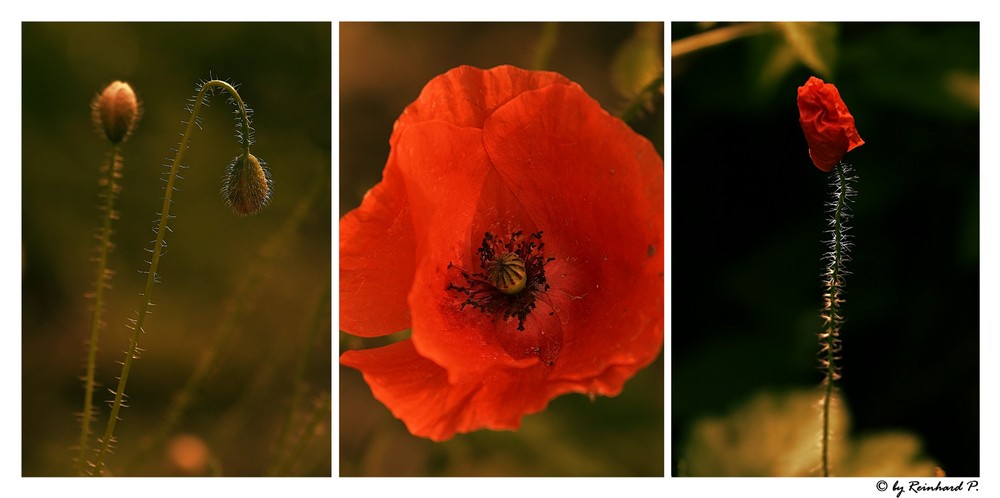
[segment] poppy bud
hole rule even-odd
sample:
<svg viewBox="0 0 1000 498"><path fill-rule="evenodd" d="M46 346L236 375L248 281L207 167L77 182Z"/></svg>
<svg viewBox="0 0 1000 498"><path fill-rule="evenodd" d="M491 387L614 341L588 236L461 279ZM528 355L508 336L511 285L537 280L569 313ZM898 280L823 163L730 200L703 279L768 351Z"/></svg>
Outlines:
<svg viewBox="0 0 1000 498"><path fill-rule="evenodd" d="M140 115L139 103L135 93L129 84L121 81L115 81L106 87L101 94L96 97L92 104L92 119L95 125L111 143L116 144L126 139L133 131Z"/></svg>
<svg viewBox="0 0 1000 498"><path fill-rule="evenodd" d="M227 204L237 215L244 216L255 214L264 208L270 199L273 186L273 182L266 162L248 152L234 158L227 167L224 176L221 193Z"/></svg>
<svg viewBox="0 0 1000 498"><path fill-rule="evenodd" d="M830 172L846 153L864 143L857 131L854 119L835 86L815 77L811 77L804 85L798 88L797 102L800 113L800 122L809 147L809 154L816 167L825 172Z"/></svg>

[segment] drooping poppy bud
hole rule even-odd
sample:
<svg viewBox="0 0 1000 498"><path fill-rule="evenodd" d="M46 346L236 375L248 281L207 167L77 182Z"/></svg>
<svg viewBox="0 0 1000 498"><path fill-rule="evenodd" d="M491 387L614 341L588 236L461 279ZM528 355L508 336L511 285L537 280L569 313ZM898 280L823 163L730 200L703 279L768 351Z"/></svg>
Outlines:
<svg viewBox="0 0 1000 498"><path fill-rule="evenodd" d="M221 193L228 206L239 216L245 216L255 214L264 208L269 201L273 190L273 182L266 162L247 152L234 158L227 167L225 171Z"/></svg>
<svg viewBox="0 0 1000 498"><path fill-rule="evenodd" d="M140 109L138 100L134 91L129 84L121 81L114 81L105 88L102 93L95 98L92 103L92 119L95 125L111 143L116 144L126 139L133 131L140 117Z"/></svg>
<svg viewBox="0 0 1000 498"><path fill-rule="evenodd" d="M809 154L816 167L825 172L830 172L845 154L864 143L857 131L854 119L840 95L835 85L827 83L816 77L811 77L804 85L798 88L797 102L800 114L800 122L809 147Z"/></svg>

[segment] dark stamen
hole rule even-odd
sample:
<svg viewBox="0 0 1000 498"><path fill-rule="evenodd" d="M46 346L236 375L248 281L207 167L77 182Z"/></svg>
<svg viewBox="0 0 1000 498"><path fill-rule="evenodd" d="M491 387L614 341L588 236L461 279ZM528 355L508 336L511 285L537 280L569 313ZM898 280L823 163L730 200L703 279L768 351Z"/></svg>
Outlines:
<svg viewBox="0 0 1000 498"><path fill-rule="evenodd" d="M515 316L518 320L518 330L524 330L524 321L535 307L537 295L549 289L544 270L544 266L555 259L543 257L542 231L533 233L526 239L518 241L523 232L519 230L512 233L506 241L499 240L489 232L485 232L481 246L476 251L479 255L481 272L472 273L450 262L447 269L457 268L465 282L464 287L450 283L445 290L459 292L465 296L460 309L467 305L498 318L502 316L503 321Z"/></svg>

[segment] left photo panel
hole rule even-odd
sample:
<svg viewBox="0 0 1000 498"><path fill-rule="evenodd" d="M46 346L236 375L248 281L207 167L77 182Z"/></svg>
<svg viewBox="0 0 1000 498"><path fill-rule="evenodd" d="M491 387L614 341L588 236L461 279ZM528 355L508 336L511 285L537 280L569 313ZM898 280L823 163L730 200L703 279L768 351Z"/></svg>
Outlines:
<svg viewBox="0 0 1000 498"><path fill-rule="evenodd" d="M21 476L331 476L331 23L22 23L21 206L21 450Z"/></svg>

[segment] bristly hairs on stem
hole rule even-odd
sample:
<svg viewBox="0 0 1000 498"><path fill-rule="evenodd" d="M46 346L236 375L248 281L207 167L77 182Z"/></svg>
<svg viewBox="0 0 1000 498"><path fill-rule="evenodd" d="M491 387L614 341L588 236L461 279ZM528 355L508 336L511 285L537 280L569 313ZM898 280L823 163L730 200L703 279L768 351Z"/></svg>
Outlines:
<svg viewBox="0 0 1000 498"><path fill-rule="evenodd" d="M96 418L97 412L93 404L93 394L96 387L96 358L100 331L105 325L103 315L105 304L105 290L110 289L113 271L108 268L109 255L113 249L112 234L112 221L118 218L118 213L114 208L114 202L120 190L118 180L122 177L123 161L120 144L133 134L141 115L141 104L131 86L126 82L114 81L92 100L91 107L92 121L96 131L109 141L110 146L106 161L102 164L99 197L102 201L99 207L102 219L95 235L98 243L93 261L97 264L94 289L85 296L94 299L89 338L85 341L87 350L84 383L84 403L81 415L81 429L76 451L77 474L85 476L87 472L87 456L91 431L90 425Z"/></svg>
<svg viewBox="0 0 1000 498"><path fill-rule="evenodd" d="M156 237L151 243L148 271L139 271L148 274L138 310L127 326L132 331L116 390L112 390L111 410L104 436L99 439L100 448L91 469L90 475L102 475L105 458L116 442L114 432L126 396L125 389L132 364L142 351L138 344L140 336L145 333L143 325L147 316L151 313L153 284L160 282L158 271L159 262L167 247L165 239L169 222L173 218L170 214L177 182L180 178L181 161L188 149L195 125L201 128L200 111L217 89L224 91L229 95L228 102L236 107L236 139L242 150L228 167L224 184L235 190L238 198L247 202L238 206L230 205L236 214L243 216L257 212L267 205L273 186L265 161L256 159L250 151L254 136L251 124L251 113L234 86L226 81L213 79L198 83L196 94L187 107L190 114L166 176L161 210L154 230ZM253 190L248 193L241 190Z"/></svg>
<svg viewBox="0 0 1000 498"><path fill-rule="evenodd" d="M97 263L94 290L87 293L85 297L94 299L89 339L86 340L87 352L84 380L84 403L81 415L81 430L77 447L77 473L85 476L87 472L87 454L91 432L90 425L97 417L97 411L93 403L93 393L98 384L96 380L96 359L100 330L106 326L103 316L105 305L105 291L111 288L111 279L114 272L108 268L109 255L113 249L114 245L111 238L113 231L111 226L112 220L117 218L118 214L114 207L114 201L121 188L117 180L121 178L123 160L119 152L120 146L115 144L109 154L108 159L102 167L103 176L99 182L103 189L99 195L102 201L99 208L102 214L101 224L95 234L98 243L93 261Z"/></svg>
<svg viewBox="0 0 1000 498"><path fill-rule="evenodd" d="M829 216L829 229L825 232L830 236L826 241L829 249L824 256L825 270L822 275L824 283L824 303L821 315L823 322L820 334L819 366L824 375L823 385L824 395L822 402L822 437L821 444L822 458L821 462L823 477L829 476L830 470L829 455L830 451L831 413L830 407L834 397L834 382L840 378L840 369L838 365L842 348L840 330L843 323L842 305L844 301L846 277L849 273L845 268L845 263L851 260L849 254L852 244L847 223L852 216L850 204L856 193L854 186L858 178L849 164L841 162L836 165L836 175L831 177L832 199L826 203Z"/></svg>

